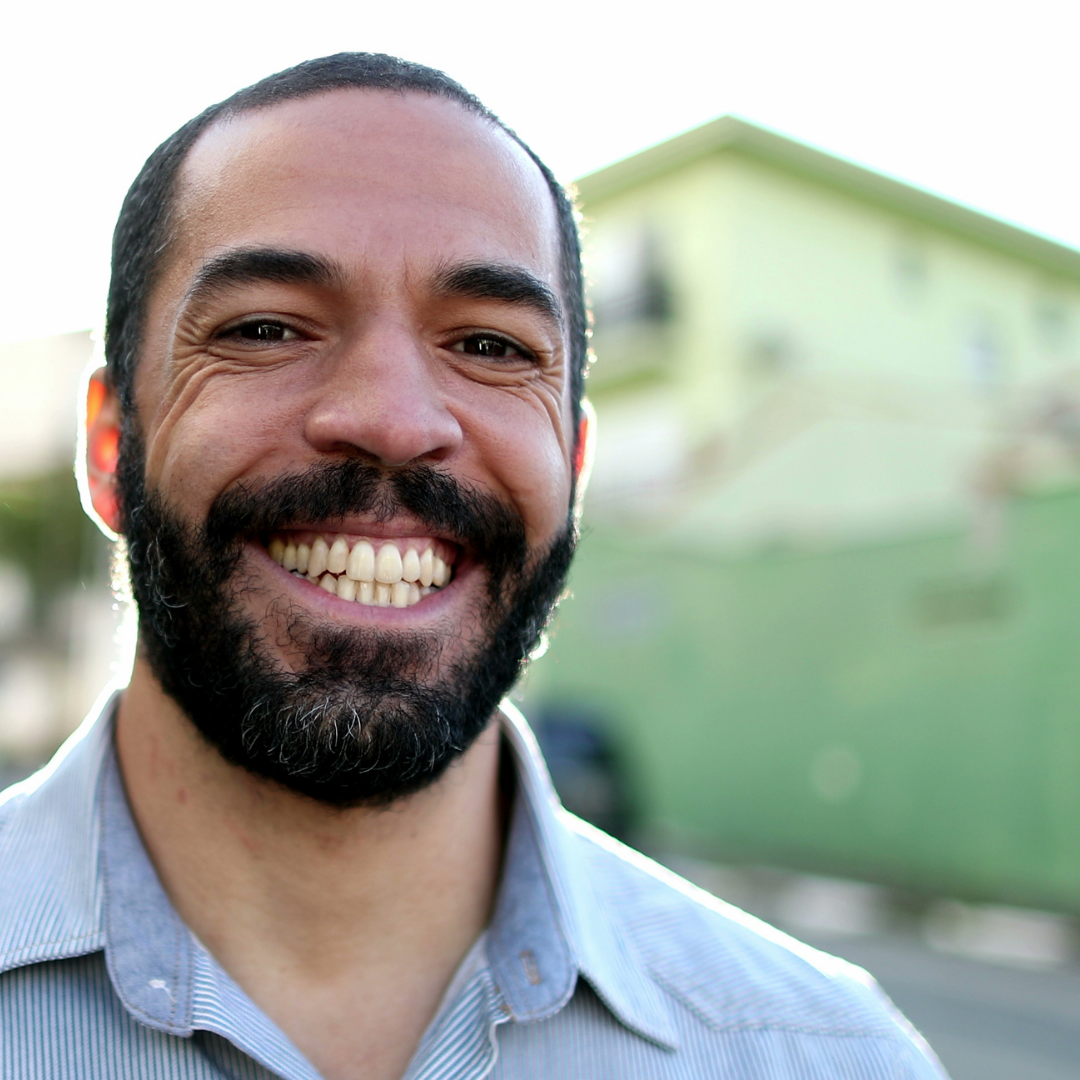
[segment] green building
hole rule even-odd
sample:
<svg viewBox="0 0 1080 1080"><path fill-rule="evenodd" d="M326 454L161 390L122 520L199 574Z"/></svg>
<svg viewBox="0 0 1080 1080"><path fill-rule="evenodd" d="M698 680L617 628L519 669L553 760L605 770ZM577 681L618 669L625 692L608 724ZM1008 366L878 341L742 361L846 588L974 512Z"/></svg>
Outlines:
<svg viewBox="0 0 1080 1080"><path fill-rule="evenodd" d="M600 439L579 560L547 655L535 665L524 691L529 709L567 708L602 717L627 766L640 826L658 844L736 862L762 862L879 881L923 892L1080 910L1080 253L727 116L579 181L596 324L589 391L598 411Z"/></svg>

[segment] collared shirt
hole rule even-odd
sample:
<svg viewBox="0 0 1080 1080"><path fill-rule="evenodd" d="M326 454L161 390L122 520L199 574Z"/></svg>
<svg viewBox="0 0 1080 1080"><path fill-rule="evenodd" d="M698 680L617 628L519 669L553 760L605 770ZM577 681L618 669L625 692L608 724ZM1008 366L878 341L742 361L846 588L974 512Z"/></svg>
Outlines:
<svg viewBox="0 0 1080 1080"><path fill-rule="evenodd" d="M407 1080L535 1077L544 1080L746 1080L927 1080L945 1075L924 1045L862 970L804 946L712 897L566 813L558 804L535 741L523 719L504 705L504 733L514 755L518 783L502 879L491 924L458 971L407 1069ZM82 727L45 770L7 792L0 804L0 1079L25 1080L96 1077L219 1080L276 1077L317 1080L316 1070L272 1021L258 1009L178 917L157 878L129 812L113 748L114 698Z"/></svg>

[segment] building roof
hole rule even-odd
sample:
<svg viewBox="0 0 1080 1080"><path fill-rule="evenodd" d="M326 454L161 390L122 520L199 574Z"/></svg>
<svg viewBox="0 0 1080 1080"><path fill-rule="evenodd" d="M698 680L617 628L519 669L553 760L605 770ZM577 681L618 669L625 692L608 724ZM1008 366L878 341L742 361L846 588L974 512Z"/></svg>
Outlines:
<svg viewBox="0 0 1080 1080"><path fill-rule="evenodd" d="M578 190L585 205L720 151L734 151L872 203L944 229L1058 273L1080 278L1080 251L829 154L732 116L723 116L579 179Z"/></svg>

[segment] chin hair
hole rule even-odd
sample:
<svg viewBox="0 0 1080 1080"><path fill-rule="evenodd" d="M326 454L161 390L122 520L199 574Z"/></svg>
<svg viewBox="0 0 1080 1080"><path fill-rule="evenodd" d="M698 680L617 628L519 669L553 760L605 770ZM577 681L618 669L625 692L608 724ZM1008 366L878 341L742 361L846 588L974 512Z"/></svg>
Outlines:
<svg viewBox="0 0 1080 1080"><path fill-rule="evenodd" d="M546 550L530 552L520 516L493 496L472 492L441 470L417 463L391 472L353 461L323 464L258 488L231 489L215 501L203 525L189 525L143 482L142 456L124 450L119 471L131 586L139 610L140 644L155 676L207 741L229 761L304 796L338 807L385 805L430 785L473 744L521 673L563 591L577 536L572 517ZM298 605L282 612L290 645L303 659L296 671L285 670L272 656L261 629L239 610L246 587L242 562L245 538L300 522L375 512L387 520L402 509L437 533L457 536L486 574L487 585L473 612L480 630L470 642L431 631L399 632L365 627L331 628L315 623ZM453 660L446 659L450 643L459 646Z"/></svg>

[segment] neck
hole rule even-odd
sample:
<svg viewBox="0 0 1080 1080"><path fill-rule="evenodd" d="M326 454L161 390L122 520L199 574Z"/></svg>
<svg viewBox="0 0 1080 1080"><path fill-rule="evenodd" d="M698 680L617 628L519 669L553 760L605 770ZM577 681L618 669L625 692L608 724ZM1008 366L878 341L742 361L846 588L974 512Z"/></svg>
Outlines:
<svg viewBox="0 0 1080 1080"><path fill-rule="evenodd" d="M498 784L498 729L494 723L444 777L429 788L385 808L340 809L297 795L225 761L201 736L140 658L120 705L117 724L117 752L133 815L164 888L183 920L246 992L329 1074L345 1074L285 1022L300 990L333 992L370 1005L370 994L393 1000L397 983L422 1033L458 963L489 920L504 843Z"/></svg>

